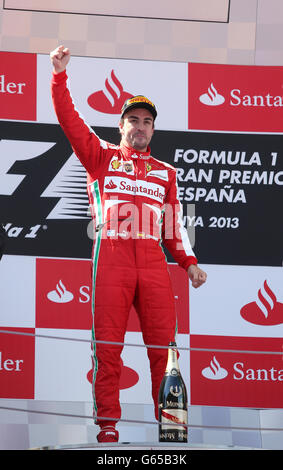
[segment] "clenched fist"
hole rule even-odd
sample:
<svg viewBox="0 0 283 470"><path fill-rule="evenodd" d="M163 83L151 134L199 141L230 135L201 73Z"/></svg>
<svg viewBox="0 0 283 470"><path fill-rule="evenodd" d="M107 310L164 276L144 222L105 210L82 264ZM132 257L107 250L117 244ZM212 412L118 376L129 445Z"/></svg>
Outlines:
<svg viewBox="0 0 283 470"><path fill-rule="evenodd" d="M196 265L190 265L188 269L188 274L191 281L193 287L197 288L199 287L206 282L207 276L206 272L205 272Z"/></svg>
<svg viewBox="0 0 283 470"><path fill-rule="evenodd" d="M58 47L50 53L50 58L53 65L53 72L57 74L65 70L68 63L71 57L70 50L62 45Z"/></svg>

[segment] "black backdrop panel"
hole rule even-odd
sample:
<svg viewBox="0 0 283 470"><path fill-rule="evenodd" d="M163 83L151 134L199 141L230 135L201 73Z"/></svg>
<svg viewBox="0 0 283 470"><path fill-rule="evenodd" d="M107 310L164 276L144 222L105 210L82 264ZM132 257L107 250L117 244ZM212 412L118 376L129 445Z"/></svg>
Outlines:
<svg viewBox="0 0 283 470"><path fill-rule="evenodd" d="M200 262L213 264L258 265L268 265L281 266L283 258L282 247L283 232L282 213L283 193L282 189L283 179L283 145L282 136L276 135L208 133L202 132L166 132L162 131L157 133L152 143L152 150L177 167L181 176L179 180L180 194L184 208L184 216L188 209L186 204L195 204L195 250Z"/></svg>
<svg viewBox="0 0 283 470"><path fill-rule="evenodd" d="M178 179L181 200L184 208L184 220L191 236L195 251L200 263L236 265L263 265L282 266L282 240L283 236L282 215L282 155L283 151L282 136L272 135L166 131L156 130L151 145L153 155L175 166L178 170ZM92 241L88 234L89 218L80 219L68 218L47 218L61 198L41 196L72 155L72 150L59 125L10 122L1 121L0 126L0 139L54 143L48 151L36 158L16 159L6 173L24 175L22 181L11 195L5 195L0 185L0 219L7 231L6 254L83 258L90 258ZM117 128L95 128L96 133L102 138L114 143L120 142ZM0 158L5 159L0 146ZM167 252L169 262L173 260ZM87 209L87 204L82 206Z"/></svg>

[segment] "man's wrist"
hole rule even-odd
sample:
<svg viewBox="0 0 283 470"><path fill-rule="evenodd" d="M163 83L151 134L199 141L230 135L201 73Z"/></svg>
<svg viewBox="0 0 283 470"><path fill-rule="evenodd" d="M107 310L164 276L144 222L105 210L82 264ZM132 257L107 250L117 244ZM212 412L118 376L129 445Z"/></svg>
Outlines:
<svg viewBox="0 0 283 470"><path fill-rule="evenodd" d="M55 75L59 75L61 73L66 72L66 68L60 69L53 68L53 74Z"/></svg>

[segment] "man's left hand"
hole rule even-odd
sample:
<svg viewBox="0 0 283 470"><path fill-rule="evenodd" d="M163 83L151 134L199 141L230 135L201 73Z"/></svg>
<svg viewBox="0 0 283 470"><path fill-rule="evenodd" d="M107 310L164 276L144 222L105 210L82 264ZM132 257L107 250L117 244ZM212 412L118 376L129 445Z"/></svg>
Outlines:
<svg viewBox="0 0 283 470"><path fill-rule="evenodd" d="M190 265L188 269L188 274L191 281L193 287L197 288L199 287L206 282L207 276L206 272L205 272L196 265Z"/></svg>

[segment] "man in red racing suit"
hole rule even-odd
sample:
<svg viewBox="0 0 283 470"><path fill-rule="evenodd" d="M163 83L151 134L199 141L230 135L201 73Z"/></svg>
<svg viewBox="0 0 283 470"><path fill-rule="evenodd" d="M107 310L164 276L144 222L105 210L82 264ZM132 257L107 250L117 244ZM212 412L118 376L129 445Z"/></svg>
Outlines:
<svg viewBox="0 0 283 470"><path fill-rule="evenodd" d="M99 442L118 441L118 433L114 426L121 416L119 397L119 386L122 346L108 343L123 343L130 309L133 304L138 314L145 344L168 346L169 341L174 341L176 330L175 304L165 256L160 245L162 240L178 264L187 271L194 287L200 286L206 279L206 274L199 268L185 229L182 224L182 211L177 194L176 171L172 166L152 157L148 146L154 130L154 121L157 113L154 104L141 95L128 100L123 107L120 124L121 142L118 146L102 141L84 121L75 108L66 84L67 76L65 69L70 57L70 51L61 46L50 54L53 65L52 96L58 120L74 151L87 171L87 187L95 230L92 259L93 273L92 278L93 340L93 393L96 422L102 428L97 438ZM155 414L158 420L158 394L167 359L167 350L148 347ZM107 344L99 343L104 340Z"/></svg>

